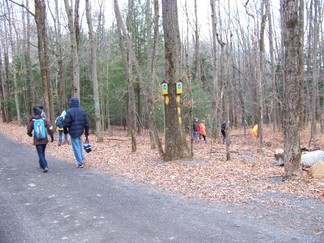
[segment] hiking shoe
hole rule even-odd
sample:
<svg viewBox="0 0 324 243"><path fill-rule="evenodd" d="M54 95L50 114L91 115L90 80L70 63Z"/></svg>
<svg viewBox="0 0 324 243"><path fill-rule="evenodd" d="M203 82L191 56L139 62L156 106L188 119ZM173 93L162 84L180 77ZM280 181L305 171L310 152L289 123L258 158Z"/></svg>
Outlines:
<svg viewBox="0 0 324 243"><path fill-rule="evenodd" d="M83 164L78 164L77 167L80 168L84 168Z"/></svg>
<svg viewBox="0 0 324 243"><path fill-rule="evenodd" d="M48 172L48 168L47 167L43 169L43 172L46 173Z"/></svg>
<svg viewBox="0 0 324 243"><path fill-rule="evenodd" d="M61 146L63 144L59 143L58 142L58 146Z"/></svg>

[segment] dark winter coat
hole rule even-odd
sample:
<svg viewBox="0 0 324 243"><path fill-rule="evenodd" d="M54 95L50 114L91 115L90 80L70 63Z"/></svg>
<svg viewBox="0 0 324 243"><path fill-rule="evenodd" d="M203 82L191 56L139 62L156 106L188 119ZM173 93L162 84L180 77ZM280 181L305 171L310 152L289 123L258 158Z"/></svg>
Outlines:
<svg viewBox="0 0 324 243"><path fill-rule="evenodd" d="M193 132L197 132L198 128L198 121L194 121L193 124Z"/></svg>
<svg viewBox="0 0 324 243"><path fill-rule="evenodd" d="M226 122L223 122L221 126L221 133L223 136L224 138L225 136Z"/></svg>
<svg viewBox="0 0 324 243"><path fill-rule="evenodd" d="M72 97L69 102L69 109L67 110L65 118L63 122L63 127L68 130L68 132L72 138L80 137L83 133L84 131L86 136L88 136L89 132L90 122L87 114L86 111L79 106L79 102L78 98L74 97Z"/></svg>
<svg viewBox="0 0 324 243"><path fill-rule="evenodd" d="M42 110L37 107L36 107L32 110L34 110L34 114L30 119L28 123L27 130L27 134L31 137L33 136L32 131L33 133L34 125L34 120L42 118L41 116L42 112ZM47 130L47 132L50 136L53 142L53 131L52 127L50 123L47 119L43 119L44 121L45 126ZM33 142L34 145L47 144L48 142L48 138L41 139L39 140L34 137Z"/></svg>

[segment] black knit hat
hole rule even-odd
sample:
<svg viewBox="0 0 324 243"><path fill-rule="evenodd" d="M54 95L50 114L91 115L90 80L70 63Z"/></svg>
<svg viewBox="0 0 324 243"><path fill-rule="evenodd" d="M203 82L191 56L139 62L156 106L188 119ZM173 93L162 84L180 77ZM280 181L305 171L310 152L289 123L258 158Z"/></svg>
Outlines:
<svg viewBox="0 0 324 243"><path fill-rule="evenodd" d="M34 107L33 109L34 115L39 115L40 116L42 112L42 110L38 107Z"/></svg>

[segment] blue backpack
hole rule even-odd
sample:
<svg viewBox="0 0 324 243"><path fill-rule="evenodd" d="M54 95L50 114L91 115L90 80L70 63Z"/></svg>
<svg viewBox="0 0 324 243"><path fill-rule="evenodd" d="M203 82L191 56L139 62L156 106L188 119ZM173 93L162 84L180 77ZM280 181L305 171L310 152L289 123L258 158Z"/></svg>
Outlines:
<svg viewBox="0 0 324 243"><path fill-rule="evenodd" d="M55 122L58 128L62 128L63 126L63 117L61 116L59 116L57 117Z"/></svg>
<svg viewBox="0 0 324 243"><path fill-rule="evenodd" d="M34 137L38 140L39 140L47 138L47 134L45 125L44 120L40 118L41 119L33 119L34 123Z"/></svg>

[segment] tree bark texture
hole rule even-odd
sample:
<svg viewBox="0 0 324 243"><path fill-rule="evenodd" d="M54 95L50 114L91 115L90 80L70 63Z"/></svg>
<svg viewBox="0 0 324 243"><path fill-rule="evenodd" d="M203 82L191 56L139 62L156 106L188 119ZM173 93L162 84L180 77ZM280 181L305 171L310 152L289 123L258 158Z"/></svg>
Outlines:
<svg viewBox="0 0 324 243"><path fill-rule="evenodd" d="M10 18L12 11L9 7L8 2L7 3L7 7L9 19L9 36L10 44L12 52L13 59L14 59L12 63L13 69L13 76L12 74L14 87L13 93L14 93L15 106L17 117L18 124L21 125L20 107L18 102L17 77L16 65L15 56L18 56L17 45L14 44L13 37L13 32L12 30L15 24L12 21L11 23L12 19L11 16Z"/></svg>
<svg viewBox="0 0 324 243"><path fill-rule="evenodd" d="M132 152L136 152L137 148L136 135L136 125L135 102L135 98L134 89L132 81L132 57L134 56L132 50L131 43L127 34L126 30L120 11L118 1L114 0L114 9L116 17L119 30L120 40L120 44L122 55L124 60L124 64L126 73L128 98L127 101L127 122L128 132L132 139ZM127 45L127 49L125 46L125 41ZM132 7L131 9L128 11L132 11Z"/></svg>
<svg viewBox="0 0 324 243"><path fill-rule="evenodd" d="M147 92L148 108L149 124L150 132L151 148L154 149L157 145L160 156L163 156L164 154L162 143L159 137L158 130L156 126L154 114L154 91L156 76L156 68L159 31L159 0L154 0L154 17L153 26L154 24L153 38L149 37L152 28L150 22L151 22L150 11L148 11L146 20L147 24L147 48L148 52L147 57L147 63L149 63L148 68L148 85ZM149 1L151 0L147 0L147 6L150 7Z"/></svg>
<svg viewBox="0 0 324 243"><path fill-rule="evenodd" d="M300 136L299 132L300 126L301 104L301 87L302 83L301 70L302 66L301 63L303 60L300 56L300 54L303 50L303 44L301 40L303 37L303 33L300 23L302 17L300 14L300 8L304 8L300 0L284 0L282 5L283 13L283 21L284 27L283 31L284 39L285 56L284 77L285 102L284 103L284 140L285 162L285 168L286 176L289 178L296 176L300 174L300 161L301 157L300 144Z"/></svg>
<svg viewBox="0 0 324 243"><path fill-rule="evenodd" d="M33 72L31 57L31 27L30 16L27 12L26 17L27 15L26 37L27 37L26 42L26 51L27 49L26 58L26 62L28 70L28 74L30 82L29 81L30 90L29 94L29 98L31 101L29 112L33 113L32 112L32 109L35 105L35 80ZM28 0L26 0L26 6L28 9L29 5Z"/></svg>
<svg viewBox="0 0 324 243"><path fill-rule="evenodd" d="M50 86L49 85L49 78L47 54L46 33L45 12L46 14L45 8L45 4L43 1L39 0L35 0L35 19L37 27L38 47L38 53L40 65L41 76L42 82L43 100L42 104L44 108L45 111L50 111L50 107L49 90ZM48 119L51 120L51 113L48 114Z"/></svg>
<svg viewBox="0 0 324 243"><path fill-rule="evenodd" d="M165 151L164 160L168 161L180 159L190 158L191 154L187 144L184 127L182 122L181 103L177 101L176 84L181 78L180 68L181 54L181 45L178 22L177 1L162 0L162 9L163 23L165 46L166 76L168 83L168 100L170 101L165 100Z"/></svg>
<svg viewBox="0 0 324 243"><path fill-rule="evenodd" d="M76 32L73 20L73 11L69 4L69 0L64 0L65 4L65 7L68 18L68 25L70 34L70 38L71 58L71 69L72 89L72 95L80 99L80 71L78 54L77 41Z"/></svg>
<svg viewBox="0 0 324 243"><path fill-rule="evenodd" d="M63 63L62 40L61 23L59 11L58 0L55 0L55 22L54 22L56 27L55 30L55 37L57 45L56 46L56 51L57 71L57 96L59 107L59 111L63 111L64 110L68 107L67 105L66 88L66 84L65 80L63 76Z"/></svg>
<svg viewBox="0 0 324 243"><path fill-rule="evenodd" d="M94 104L95 114L96 134L98 143L99 142L103 142L103 136L101 126L101 115L99 101L99 90L98 86L97 69L97 59L96 54L97 50L96 45L96 41L93 32L93 30L91 12L90 4L89 0L86 0L86 13L89 32L90 51L91 53L91 76L93 88Z"/></svg>

